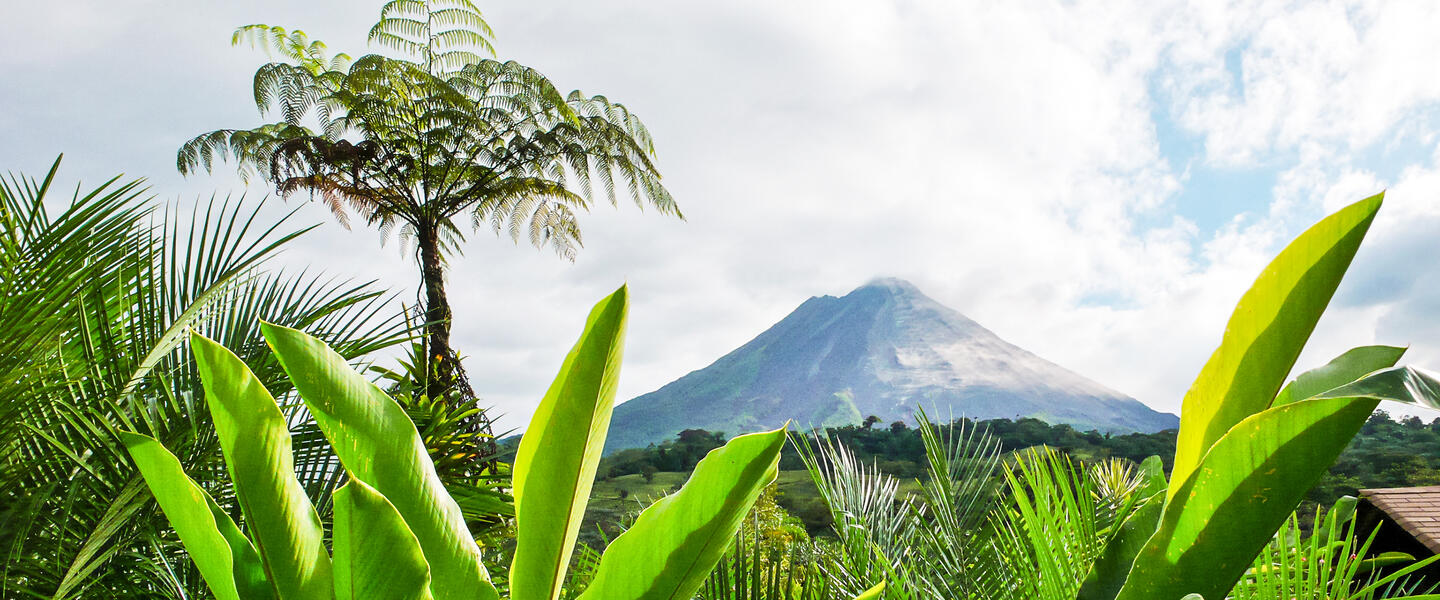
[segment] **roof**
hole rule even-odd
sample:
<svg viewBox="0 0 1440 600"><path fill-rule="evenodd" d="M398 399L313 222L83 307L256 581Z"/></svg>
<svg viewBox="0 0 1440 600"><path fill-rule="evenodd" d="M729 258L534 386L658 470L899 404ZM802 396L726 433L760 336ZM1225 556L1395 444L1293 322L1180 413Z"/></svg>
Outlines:
<svg viewBox="0 0 1440 600"><path fill-rule="evenodd" d="M1384 513L1433 552L1440 554L1440 486L1426 486L1422 487L1371 489L1360 490L1361 496Z"/></svg>

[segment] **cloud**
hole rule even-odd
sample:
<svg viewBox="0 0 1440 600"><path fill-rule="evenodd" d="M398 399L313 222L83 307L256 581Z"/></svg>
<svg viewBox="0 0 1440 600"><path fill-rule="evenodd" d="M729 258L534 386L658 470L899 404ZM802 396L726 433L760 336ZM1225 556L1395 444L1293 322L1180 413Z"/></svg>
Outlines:
<svg viewBox="0 0 1440 600"><path fill-rule="evenodd" d="M497 32L500 55L538 68L563 87L608 95L641 114L658 140L660 166L688 221L601 203L583 221L586 246L574 263L479 232L450 272L458 343L477 389L505 415L503 425L522 428L581 327L590 304L627 281L634 301L620 400L646 392L710 362L759 333L811 295L841 294L877 275L898 275L1025 348L1171 412L1213 347L1236 300L1276 250L1324 211L1391 185L1391 202L1304 362L1323 361L1331 349L1411 332L1416 355L1440 363L1422 329L1436 320L1436 284L1412 258L1428 248L1440 178L1432 159L1440 85L1432 76L1435 10L1426 2L1049 2L967 1L654 3L549 1L481 5ZM167 198L242 188L230 174L181 180L173 171L173 150L188 137L213 128L256 123L247 87L260 55L227 46L234 25L261 21L302 28L338 49L357 53L375 12L337 1L296 4L273 0L223 8L132 2L104 3L121 24L97 33L96 19L45 12L26 16L74 45L14 36L19 27L0 24L0 57L23 45L37 51L0 68L32 84L0 93L11 119L0 123L0 136L32 142L0 148L0 167L36 172L62 149L78 174L92 180L119 170L149 175ZM374 231L346 232L332 224L292 247L283 260L407 289L417 277L393 243L382 248ZM1207 173L1259 168L1276 187L1252 190L1243 217L1201 227L1177 206L1178 194ZM1199 138L1195 157L1161 145L1162 129ZM304 220L329 221L320 206L302 206Z"/></svg>

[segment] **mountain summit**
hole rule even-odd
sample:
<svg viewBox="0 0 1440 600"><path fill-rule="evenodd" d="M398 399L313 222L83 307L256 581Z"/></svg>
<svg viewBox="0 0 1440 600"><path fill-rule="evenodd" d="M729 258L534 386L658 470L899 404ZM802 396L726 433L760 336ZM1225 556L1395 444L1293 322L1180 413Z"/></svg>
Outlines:
<svg viewBox="0 0 1440 600"><path fill-rule="evenodd" d="M881 277L841 297L812 297L767 331L713 363L652 392L616 406L606 449L639 447L669 439L684 429L698 428L735 434L777 427L789 419L801 427L856 424L873 414L887 423L897 420L913 421L916 409L922 407L943 420L951 415L980 419L1034 417L1054 424L1065 423L1082 430L1151 432L1178 426L1178 416L1160 412L1005 341L967 317L931 299L905 280Z"/></svg>

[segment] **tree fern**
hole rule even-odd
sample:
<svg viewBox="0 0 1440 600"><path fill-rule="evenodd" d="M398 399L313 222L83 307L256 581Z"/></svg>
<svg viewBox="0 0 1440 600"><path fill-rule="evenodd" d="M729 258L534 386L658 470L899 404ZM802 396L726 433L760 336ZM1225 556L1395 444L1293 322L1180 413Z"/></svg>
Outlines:
<svg viewBox="0 0 1440 600"><path fill-rule="evenodd" d="M263 177L285 196L303 192L324 203L347 228L354 218L412 246L422 274L428 356L441 356L426 394L438 398L449 384L472 396L449 339L451 313L444 285L446 258L461 251L466 229L487 229L573 259L582 242L578 218L598 196L615 205L623 192L637 205L681 216L653 161L654 143L643 123L624 105L576 91L565 95L540 72L518 63L494 60L493 32L470 0L395 0L385 4L367 38L380 51L355 58L334 53L302 31L254 24L237 29L232 42L264 48L274 60L256 70L253 99L268 123L249 129L223 129L197 136L180 147L176 164L182 173L213 169L217 160L235 160L243 175Z"/></svg>

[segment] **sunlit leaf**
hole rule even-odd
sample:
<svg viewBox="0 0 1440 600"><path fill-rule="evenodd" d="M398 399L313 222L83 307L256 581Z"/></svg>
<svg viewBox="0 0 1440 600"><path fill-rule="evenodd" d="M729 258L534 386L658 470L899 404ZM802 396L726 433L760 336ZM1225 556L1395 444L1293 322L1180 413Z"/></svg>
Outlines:
<svg viewBox="0 0 1440 600"><path fill-rule="evenodd" d="M322 523L296 477L289 427L274 398L241 360L223 346L198 334L191 334L191 345L226 463L249 533L282 600L329 600L332 586L330 558L324 544Z"/></svg>
<svg viewBox="0 0 1440 600"><path fill-rule="evenodd" d="M429 592L430 572L418 542L395 508L384 496L358 479L352 479L334 493L334 597L338 600L428 600L431 596Z"/></svg>
<svg viewBox="0 0 1440 600"><path fill-rule="evenodd" d="M276 598L274 590L266 578L264 569L258 554L233 521L202 488L186 475L178 459L153 438L135 433L121 432L120 436L164 512L211 590L219 600L262 600Z"/></svg>
<svg viewBox="0 0 1440 600"><path fill-rule="evenodd" d="M608 431L621 362L628 300L625 286L593 307L581 337L562 364L560 372L543 399L520 443L513 470L516 522L516 548L510 577L512 597L518 600L552 600L559 597Z"/></svg>
<svg viewBox="0 0 1440 600"><path fill-rule="evenodd" d="M1349 265L1382 202L1383 193L1348 206L1320 221L1287 246L1269 265L1240 300L1227 325L1224 338L1184 397L1169 496L1173 499L1212 445L1243 419L1270 406Z"/></svg>
<svg viewBox="0 0 1440 600"><path fill-rule="evenodd" d="M1384 370L1316 397L1271 408L1245 419L1213 445L1194 476L1173 494L1158 529L1139 556L1118 598L1125 600L1176 597L1192 591L1220 599L1229 590L1309 488L1314 486L1383 399L1440 409L1440 378L1409 366Z"/></svg>
<svg viewBox="0 0 1440 600"><path fill-rule="evenodd" d="M886 588L886 584L882 581L855 598L855 600L878 600L883 594Z"/></svg>
<svg viewBox="0 0 1440 600"><path fill-rule="evenodd" d="M261 330L348 473L377 490L393 504L417 539L431 569L431 592L436 600L496 599L497 594L480 559L479 549L467 528L460 507L444 490L417 430L400 406L387 394L351 367L344 359L319 340L296 330L266 323Z"/></svg>
<svg viewBox="0 0 1440 600"><path fill-rule="evenodd" d="M1406 352L1405 348L1385 346L1362 346L1350 350L1321 367L1302 374L1284 388L1277 396L1272 405L1276 406L1309 398L1343 385L1348 384L1370 373L1394 366Z"/></svg>

